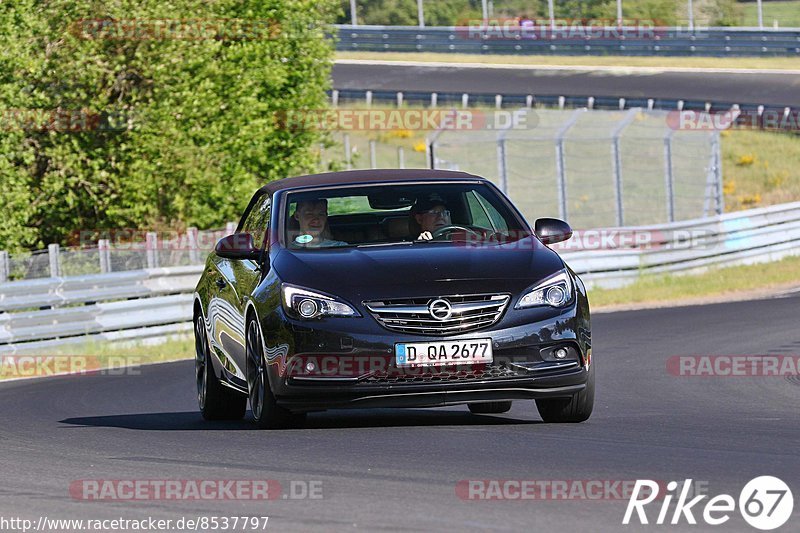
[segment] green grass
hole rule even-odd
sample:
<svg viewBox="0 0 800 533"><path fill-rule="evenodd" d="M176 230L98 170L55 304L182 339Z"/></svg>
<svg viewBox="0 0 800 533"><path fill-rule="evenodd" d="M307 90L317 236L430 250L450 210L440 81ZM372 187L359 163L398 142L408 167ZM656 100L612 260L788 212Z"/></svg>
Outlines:
<svg viewBox="0 0 800 533"><path fill-rule="evenodd" d="M794 27L800 27L800 0L788 0L784 1L763 1L763 22L765 27L773 27L774 21L778 22L779 27L783 28ZM740 4L743 16L742 26L758 26L757 2L748 3Z"/></svg>
<svg viewBox="0 0 800 533"><path fill-rule="evenodd" d="M574 66L643 67L660 68L664 67L681 68L766 69L800 69L800 58L745 58L689 57L647 57L601 56L499 55L483 55L436 53L359 52L336 52L336 59L349 59L395 61L407 61L461 63L509 64L522 65L565 66ZM795 7L795 18L800 17L800 7ZM800 2L788 2L800 6Z"/></svg>
<svg viewBox="0 0 800 533"><path fill-rule="evenodd" d="M726 211L731 211L796 201L800 199L800 136L782 133L739 130L722 133L724 190Z"/></svg>
<svg viewBox="0 0 800 533"><path fill-rule="evenodd" d="M800 283L800 257L787 257L780 261L750 265L710 269L705 273L694 275L645 275L629 286L618 289L594 289L589 292L589 300L593 308L609 306L658 302L689 300L705 297L715 297Z"/></svg>
<svg viewBox="0 0 800 533"><path fill-rule="evenodd" d="M67 371L114 369L152 363L181 359L191 359L194 355L194 340L188 336L160 344L149 346L140 342L119 344L91 342L49 350L41 350L29 356L25 354L14 356L0 356L0 380L12 378L44 376Z"/></svg>

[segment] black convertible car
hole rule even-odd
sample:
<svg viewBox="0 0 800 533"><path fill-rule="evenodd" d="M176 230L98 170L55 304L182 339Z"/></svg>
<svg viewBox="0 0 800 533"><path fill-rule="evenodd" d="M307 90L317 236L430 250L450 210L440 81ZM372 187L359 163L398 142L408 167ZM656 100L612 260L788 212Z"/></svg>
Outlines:
<svg viewBox="0 0 800 533"><path fill-rule="evenodd" d="M594 384L589 307L583 283L547 245L570 238L572 233L565 221L538 218L533 230L509 200L488 180L462 172L423 170L366 170L299 176L270 183L255 193L234 235L223 238L209 258L195 295L196 378L200 410L206 419L238 419L244 417L248 397L258 427L281 427L297 423L308 412L332 408L371 407L431 407L467 403L472 413L501 413L510 410L512 400L535 399L540 416L548 422L579 422L588 419L593 409Z"/></svg>

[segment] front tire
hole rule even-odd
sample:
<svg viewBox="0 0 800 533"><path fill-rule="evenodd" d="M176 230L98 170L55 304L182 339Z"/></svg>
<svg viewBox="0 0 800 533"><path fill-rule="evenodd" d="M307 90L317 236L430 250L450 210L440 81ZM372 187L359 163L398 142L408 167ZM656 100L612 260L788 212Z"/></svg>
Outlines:
<svg viewBox="0 0 800 533"><path fill-rule="evenodd" d="M195 320L195 343L196 347L195 368L198 404L202 415L205 420L239 420L244 417L246 410L246 397L234 391L227 389L221 384L214 371L211 359L211 350L203 317L199 315Z"/></svg>
<svg viewBox="0 0 800 533"><path fill-rule="evenodd" d="M593 410L594 398L595 376L595 363L591 363L585 389L569 398L564 398L544 399L536 400L536 404L540 415L545 422L554 423L577 423L585 421L591 416Z"/></svg>
<svg viewBox="0 0 800 533"><path fill-rule="evenodd" d="M305 418L304 414L294 414L278 405L270 389L260 327L256 320L249 320L247 328L246 350L247 354L247 377L250 403L253 419L259 429L276 429L294 427Z"/></svg>
<svg viewBox="0 0 800 533"><path fill-rule="evenodd" d="M474 414L499 414L508 412L512 406L512 401L493 401L491 402L472 403L468 404L469 410Z"/></svg>

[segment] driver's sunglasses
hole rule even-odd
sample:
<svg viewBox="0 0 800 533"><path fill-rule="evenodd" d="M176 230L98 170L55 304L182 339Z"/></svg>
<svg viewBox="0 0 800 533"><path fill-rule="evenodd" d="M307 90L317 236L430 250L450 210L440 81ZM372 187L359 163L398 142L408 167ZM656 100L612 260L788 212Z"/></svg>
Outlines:
<svg viewBox="0 0 800 533"><path fill-rule="evenodd" d="M446 210L439 210L431 209L433 210L424 211L419 214L425 215L429 215L440 216L445 218L450 217L451 213L450 210L444 209Z"/></svg>

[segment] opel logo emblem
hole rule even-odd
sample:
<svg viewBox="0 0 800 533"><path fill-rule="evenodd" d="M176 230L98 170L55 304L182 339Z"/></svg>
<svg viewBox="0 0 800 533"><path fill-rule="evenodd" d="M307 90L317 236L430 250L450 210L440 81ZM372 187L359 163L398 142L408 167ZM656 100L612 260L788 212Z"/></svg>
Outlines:
<svg viewBox="0 0 800 533"><path fill-rule="evenodd" d="M436 319L440 321L444 321L451 317L452 313L452 308L450 304L447 300L441 299L436 299L429 303L428 309L431 316Z"/></svg>

